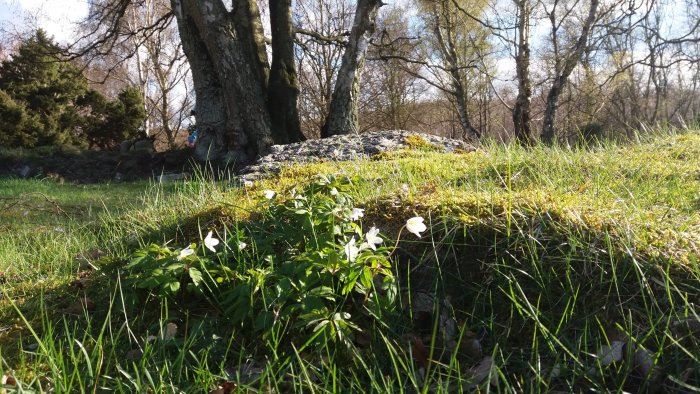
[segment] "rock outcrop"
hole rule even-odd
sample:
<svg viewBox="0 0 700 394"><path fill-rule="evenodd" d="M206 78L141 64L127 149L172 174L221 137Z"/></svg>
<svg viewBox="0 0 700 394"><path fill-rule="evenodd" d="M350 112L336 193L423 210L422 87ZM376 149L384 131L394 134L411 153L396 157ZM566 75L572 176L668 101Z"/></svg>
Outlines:
<svg viewBox="0 0 700 394"><path fill-rule="evenodd" d="M323 160L343 161L359 159L366 159L383 152L404 149L419 149L449 153L457 151L469 152L476 149L463 141L410 131L396 130L349 135L338 135L327 138L310 140L298 143L272 146L270 153L260 158L253 164L243 168L239 171L242 181L251 181L277 173L283 165L291 163L305 163Z"/></svg>

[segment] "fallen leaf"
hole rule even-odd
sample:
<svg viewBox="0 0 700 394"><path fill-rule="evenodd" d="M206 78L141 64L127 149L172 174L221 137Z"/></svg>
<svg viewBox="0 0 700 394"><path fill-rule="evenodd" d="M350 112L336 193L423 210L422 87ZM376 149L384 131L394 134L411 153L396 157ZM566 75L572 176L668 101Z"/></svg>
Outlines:
<svg viewBox="0 0 700 394"><path fill-rule="evenodd" d="M1 379L0 380L0 384L7 386L17 386L17 382L15 378L11 376L7 375L3 375Z"/></svg>
<svg viewBox="0 0 700 394"><path fill-rule="evenodd" d="M491 384L497 384L497 375L491 373L494 368L494 363L493 359L489 356L485 356L477 365L468 370L464 377L470 381L465 387L468 389L472 389L476 387L486 378L490 375L492 375Z"/></svg>
<svg viewBox="0 0 700 394"><path fill-rule="evenodd" d="M461 343L460 349L469 357L473 359L477 359L483 356L482 351L482 347L479 340L476 338L464 338Z"/></svg>
<svg viewBox="0 0 700 394"><path fill-rule="evenodd" d="M605 345L601 346L596 357L599 359L602 366L606 366L618 361L622 360L623 356L623 349L627 342L621 341L612 341L610 346Z"/></svg>
<svg viewBox="0 0 700 394"><path fill-rule="evenodd" d="M357 331L354 335L355 341L358 346L365 349L370 347L371 343L371 338L366 332L362 331Z"/></svg>
<svg viewBox="0 0 700 394"><path fill-rule="evenodd" d="M691 319L681 320L676 321L672 322L671 326L671 330L676 338L682 337L686 335L692 335L700 338L700 319L692 318Z"/></svg>
<svg viewBox="0 0 700 394"><path fill-rule="evenodd" d="M94 249L90 251L89 254L92 260L98 260L104 256L106 255L105 252L99 249Z"/></svg>
<svg viewBox="0 0 700 394"><path fill-rule="evenodd" d="M230 394L236 392L238 388L237 384L233 382L227 381L217 387L217 388L210 390L209 394Z"/></svg>
<svg viewBox="0 0 700 394"><path fill-rule="evenodd" d="M88 277L93 272L90 270L84 270L79 272L78 271L77 277L81 279Z"/></svg>
<svg viewBox="0 0 700 394"><path fill-rule="evenodd" d="M173 339L176 335L178 330L178 328L176 324L171 322L166 325L165 330L163 334L163 339L165 340L169 340Z"/></svg>
<svg viewBox="0 0 700 394"><path fill-rule="evenodd" d="M414 361L417 365L425 371L427 369L429 360L429 353L423 342L419 337L415 335L411 335L409 338L411 346L411 350Z"/></svg>
<svg viewBox="0 0 700 394"><path fill-rule="evenodd" d="M85 287L84 281L81 279L77 279L75 280L74 280L69 283L69 286L74 287L75 287L78 289L84 289Z"/></svg>
<svg viewBox="0 0 700 394"><path fill-rule="evenodd" d="M657 369L655 363L654 357L647 351L640 347L635 351L634 358L634 365L635 367L642 377L652 379L657 375Z"/></svg>
<svg viewBox="0 0 700 394"><path fill-rule="evenodd" d="M127 360L132 361L136 361L140 360L143 355L143 352L139 349L132 349L125 353L124 358Z"/></svg>
<svg viewBox="0 0 700 394"><path fill-rule="evenodd" d="M71 304L63 310L64 313L77 315L82 314L86 309L89 313L96 309L96 303L90 299L86 297L75 302Z"/></svg>
<svg viewBox="0 0 700 394"><path fill-rule="evenodd" d="M439 327L446 350L452 353L456 348L457 344L456 340L458 335L458 331L457 327L456 322L444 309L440 316L440 323Z"/></svg>

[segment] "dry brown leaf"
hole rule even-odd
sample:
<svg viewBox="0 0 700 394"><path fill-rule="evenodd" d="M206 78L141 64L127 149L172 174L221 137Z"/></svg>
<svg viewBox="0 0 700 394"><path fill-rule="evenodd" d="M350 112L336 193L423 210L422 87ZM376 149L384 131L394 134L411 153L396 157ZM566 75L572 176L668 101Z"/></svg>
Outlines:
<svg viewBox="0 0 700 394"><path fill-rule="evenodd" d="M409 339L411 346L411 350L414 361L420 368L427 369L429 361L429 353L422 340L418 336L414 335L410 335Z"/></svg>
<svg viewBox="0 0 700 394"><path fill-rule="evenodd" d="M0 380L0 384L7 386L16 386L17 384L16 380L14 377L7 375L3 375L1 379Z"/></svg>
<svg viewBox="0 0 700 394"><path fill-rule="evenodd" d="M230 394L236 392L238 387L236 383L228 381L226 381L217 387L217 388L210 390L209 394Z"/></svg>
<svg viewBox="0 0 700 394"><path fill-rule="evenodd" d="M86 297L75 302L71 304L63 310L64 313L78 315L82 314L86 309L89 313L93 311L97 308L95 302L90 299Z"/></svg>
<svg viewBox="0 0 700 394"><path fill-rule="evenodd" d="M461 343L460 349L469 357L473 359L477 359L482 357L482 348L480 342L477 338L464 338Z"/></svg>
<svg viewBox="0 0 700 394"><path fill-rule="evenodd" d="M85 288L85 284L83 279L77 279L72 281L68 284L70 285L68 286L75 287L80 290L82 290Z"/></svg>
<svg viewBox="0 0 700 394"><path fill-rule="evenodd" d="M371 338L366 332L362 331L359 331L355 332L355 341L358 346L365 349L370 347L371 343Z"/></svg>
<svg viewBox="0 0 700 394"><path fill-rule="evenodd" d="M124 356L125 359L131 361L136 361L140 360L143 355L143 351L139 349L132 349L125 353Z"/></svg>

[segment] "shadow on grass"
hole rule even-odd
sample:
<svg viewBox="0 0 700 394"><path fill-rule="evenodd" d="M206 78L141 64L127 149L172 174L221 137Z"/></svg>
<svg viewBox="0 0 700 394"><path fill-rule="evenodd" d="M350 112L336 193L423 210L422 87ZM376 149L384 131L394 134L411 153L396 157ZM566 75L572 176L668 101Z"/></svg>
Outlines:
<svg viewBox="0 0 700 394"><path fill-rule="evenodd" d="M432 222L432 232L420 239L403 237L393 257L402 290L412 298L419 293L430 294L433 311L425 316L404 310L390 330L396 335L414 335L430 348L435 372L455 361L474 364L473 355L442 356L446 320L460 329L459 337L477 338L481 354L494 358L502 384L527 391L544 388L554 391L607 390L683 392L699 385L697 354L699 340L687 318L699 312L692 306L700 302L697 275L672 267L673 262L631 255L605 233L568 229L565 219L544 214L518 218L507 227L463 224L451 218ZM7 336L4 341L2 357L16 361L44 352L55 354L73 347L77 338L87 350L78 358L77 373L87 375L103 358L103 375L117 376L121 367L131 377L148 370L164 382L169 378L182 389L201 389L219 381L233 365L237 371L246 359L263 360L270 356L262 339L231 326L217 308L205 299L184 294L162 303L139 290L125 287L120 277L125 260L91 262L100 269L80 271L70 283L60 284L43 293L9 294L37 331L40 342L25 328L12 330L15 352ZM180 223L148 233L142 239L158 243L166 237L182 244L204 224L216 221L216 211L209 211ZM642 376L637 358L641 349L651 357L655 372ZM608 362L604 350L616 342L625 344L620 357ZM374 342L361 351L382 355L381 343ZM129 386L129 380L123 377L109 384ZM210 370L207 375L195 372L206 365ZM178 368L187 372L173 376ZM15 327L24 324L15 317ZM90 383L97 387L99 378Z"/></svg>
<svg viewBox="0 0 700 394"><path fill-rule="evenodd" d="M153 153L146 151L132 151L126 154L109 151L81 150L66 148L47 148L28 150L23 149L9 150L0 150L0 176L17 176L27 178L46 178L83 184L110 181L129 181L141 179L149 179L164 173L191 172L194 161L191 149L182 149Z"/></svg>

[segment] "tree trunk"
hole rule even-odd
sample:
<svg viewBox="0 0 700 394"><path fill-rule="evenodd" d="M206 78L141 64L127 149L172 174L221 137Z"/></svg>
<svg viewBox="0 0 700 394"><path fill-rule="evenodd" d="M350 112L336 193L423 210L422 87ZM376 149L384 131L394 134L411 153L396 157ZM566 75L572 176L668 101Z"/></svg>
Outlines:
<svg viewBox="0 0 700 394"><path fill-rule="evenodd" d="M463 86L457 69L453 68L451 72L453 80L454 95L456 108L459 116L460 125L462 129L462 134L461 138L464 140L478 140L481 136L478 130L475 129L471 123L467 105L466 93Z"/></svg>
<svg viewBox="0 0 700 394"><path fill-rule="evenodd" d="M558 101L568 78L578 63L586 47L592 26L596 18L599 0L591 0L589 12L582 28L581 34L576 42L572 51L567 55L562 69L555 77L547 97L541 136L543 142L547 144L553 144L556 136L554 124L555 120Z"/></svg>
<svg viewBox="0 0 700 394"><path fill-rule="evenodd" d="M271 119L272 133L275 143L282 144L306 140L300 129L299 114L297 108L299 89L296 68L296 60L294 54L294 37L291 10L291 0L270 0L269 5L272 30L272 62L269 80L269 108Z"/></svg>
<svg viewBox="0 0 700 394"><path fill-rule="evenodd" d="M513 119L515 135L516 139L523 145L530 145L534 142L531 129L531 97L532 93L529 73L530 57L530 52L529 39L531 7L530 0L516 0L516 4L518 8L518 45L516 59L516 71L518 82L518 93L513 110Z"/></svg>
<svg viewBox="0 0 700 394"><path fill-rule="evenodd" d="M229 13L220 0L199 1L195 0L170 0L177 20L184 51L190 61L197 98L197 122L200 137L195 153L199 159L235 161L239 163L247 163L266 151L272 143L270 132L271 123L266 101L267 65L265 48L258 43L263 40L257 7L254 0L239 0L234 2L234 13Z"/></svg>
<svg viewBox="0 0 700 394"><path fill-rule="evenodd" d="M364 65L366 52L370 38L374 31L376 19L379 9L383 4L381 0L358 0L353 24L347 46L345 50L334 90L329 114L321 131L321 136L326 137L339 134L355 134L359 133L358 118L358 102L360 79Z"/></svg>
<svg viewBox="0 0 700 394"><path fill-rule="evenodd" d="M462 139L467 140L467 139L478 140L481 136L480 132L473 127L468 109L467 95L464 82L464 78L460 72L461 66L460 67L454 36L454 25L450 23L442 23L440 15L446 12L446 2L439 3L435 2L431 11L434 19L433 32L437 41L441 54L449 70L452 88L449 93L454 97L454 104L458 113L460 125L462 129ZM438 5L443 8L438 10Z"/></svg>

